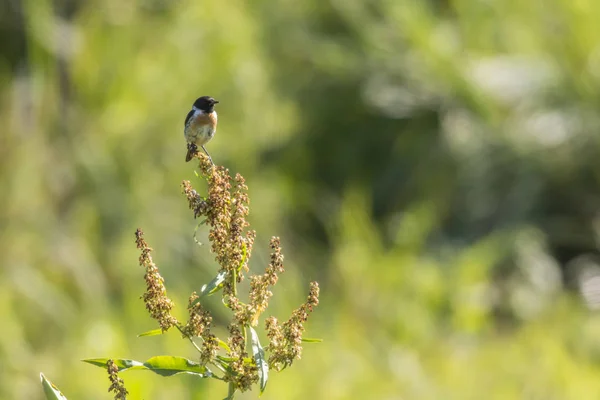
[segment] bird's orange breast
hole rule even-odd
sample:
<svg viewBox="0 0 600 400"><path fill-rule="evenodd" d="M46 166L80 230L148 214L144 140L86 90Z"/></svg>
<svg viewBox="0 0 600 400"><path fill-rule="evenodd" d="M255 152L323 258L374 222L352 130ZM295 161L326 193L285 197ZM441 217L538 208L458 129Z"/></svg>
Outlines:
<svg viewBox="0 0 600 400"><path fill-rule="evenodd" d="M209 126L214 129L217 125L217 117L215 112L207 114L203 113L195 117L191 123L191 128L195 130L205 126Z"/></svg>

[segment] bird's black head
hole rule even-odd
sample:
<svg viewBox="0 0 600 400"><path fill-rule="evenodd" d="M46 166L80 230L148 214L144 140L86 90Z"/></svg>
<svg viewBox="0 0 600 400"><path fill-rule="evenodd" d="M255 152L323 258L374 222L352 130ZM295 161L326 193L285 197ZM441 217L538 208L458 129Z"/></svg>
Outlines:
<svg viewBox="0 0 600 400"><path fill-rule="evenodd" d="M215 103L216 104L220 102L209 96L202 96L195 101L193 105L194 107L207 113L213 112Z"/></svg>

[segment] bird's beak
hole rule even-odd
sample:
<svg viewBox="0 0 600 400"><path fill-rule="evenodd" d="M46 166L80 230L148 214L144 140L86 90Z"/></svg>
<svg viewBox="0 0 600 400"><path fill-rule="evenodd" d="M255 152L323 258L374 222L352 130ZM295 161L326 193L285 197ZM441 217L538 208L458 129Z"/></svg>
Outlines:
<svg viewBox="0 0 600 400"><path fill-rule="evenodd" d="M218 100L214 100L213 103L216 104L220 102Z"/></svg>

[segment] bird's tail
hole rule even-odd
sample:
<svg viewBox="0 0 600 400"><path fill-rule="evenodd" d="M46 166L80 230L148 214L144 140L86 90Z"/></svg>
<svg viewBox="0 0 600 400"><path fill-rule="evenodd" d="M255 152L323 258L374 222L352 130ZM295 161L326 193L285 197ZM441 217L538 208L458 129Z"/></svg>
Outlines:
<svg viewBox="0 0 600 400"><path fill-rule="evenodd" d="M188 143L186 158L186 160L184 161L188 162L192 159L198 150L196 145L193 143Z"/></svg>
<svg viewBox="0 0 600 400"><path fill-rule="evenodd" d="M192 151L192 149L188 149L187 152L185 161L188 162L192 159L195 152Z"/></svg>

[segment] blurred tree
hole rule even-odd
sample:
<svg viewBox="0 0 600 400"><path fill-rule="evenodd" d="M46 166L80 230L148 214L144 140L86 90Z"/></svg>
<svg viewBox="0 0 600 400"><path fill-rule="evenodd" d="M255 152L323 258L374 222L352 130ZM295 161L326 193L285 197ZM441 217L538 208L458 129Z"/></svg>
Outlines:
<svg viewBox="0 0 600 400"><path fill-rule="evenodd" d="M598 122L598 113L588 113L596 104L584 99L590 87L560 91L556 81L570 80L571 70L586 67L565 62L563 55L583 46L575 32L560 37L562 51L542 57L523 53L523 39L534 39L541 47L551 45L545 38L554 37L553 30L568 23L570 15L560 16L553 13L551 20L537 22L520 36L508 26L539 18L537 7L488 6L459 2L448 8L429 7L427 2L405 4L337 2L307 2L301 7L265 5L260 11L268 16L268 48L278 67L274 69L280 94L297 100L301 118L290 141L266 153L268 163L285 166L285 171L294 182L298 203L290 217L290 225L298 227L299 236L324 249L331 243L326 233L333 209L322 204L337 204L351 186L363 187L372 194L371 213L389 242L396 233L389 225L401 222L403 210L424 201L433 202L436 223L428 238L432 249L451 242L466 247L495 231L532 224L544 230L551 250L565 269L572 258L596 252L594 220L600 212L598 171L599 147L594 132ZM581 79L598 87L597 78L589 76ZM485 56L496 50L499 55Z"/></svg>

